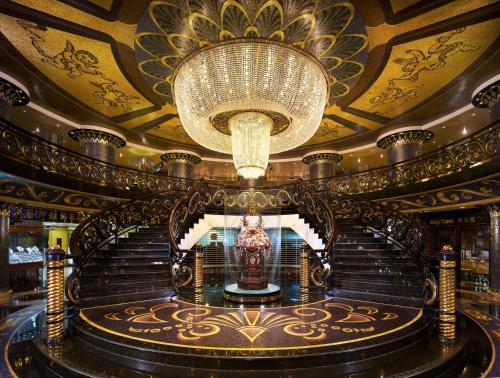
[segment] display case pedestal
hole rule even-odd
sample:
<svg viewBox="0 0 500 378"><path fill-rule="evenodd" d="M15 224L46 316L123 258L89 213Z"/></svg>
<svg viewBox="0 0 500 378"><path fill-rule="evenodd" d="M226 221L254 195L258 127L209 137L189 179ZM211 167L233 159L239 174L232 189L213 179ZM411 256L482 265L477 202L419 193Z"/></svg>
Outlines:
<svg viewBox="0 0 500 378"><path fill-rule="evenodd" d="M234 302L246 304L256 304L272 302L281 299L282 295L282 292L280 287L276 285L268 283L266 288L258 290L246 290L238 287L238 283L228 284L230 285L225 286L224 293L224 299Z"/></svg>

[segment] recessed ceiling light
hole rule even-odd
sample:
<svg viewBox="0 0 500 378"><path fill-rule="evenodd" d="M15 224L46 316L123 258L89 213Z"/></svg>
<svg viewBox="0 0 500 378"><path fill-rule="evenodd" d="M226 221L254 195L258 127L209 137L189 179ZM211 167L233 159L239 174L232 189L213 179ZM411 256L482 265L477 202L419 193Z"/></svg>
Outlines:
<svg viewBox="0 0 500 378"><path fill-rule="evenodd" d="M361 159L359 157L357 161L359 164L361 161Z"/></svg>
<svg viewBox="0 0 500 378"><path fill-rule="evenodd" d="M23 113L26 113L26 110L23 110Z"/></svg>
<svg viewBox="0 0 500 378"><path fill-rule="evenodd" d="M383 158L383 154L380 154L380 158Z"/></svg>
<svg viewBox="0 0 500 378"><path fill-rule="evenodd" d="M465 126L464 125L462 132L463 135L466 135L467 134L467 130Z"/></svg>
<svg viewBox="0 0 500 378"><path fill-rule="evenodd" d="M442 129L446 129L446 126L442 126Z"/></svg>
<svg viewBox="0 0 500 378"><path fill-rule="evenodd" d="M475 115L476 117L476 113L472 113L473 118Z"/></svg>
<svg viewBox="0 0 500 378"><path fill-rule="evenodd" d="M61 124L56 124L56 128L57 126L59 129L60 125Z"/></svg>

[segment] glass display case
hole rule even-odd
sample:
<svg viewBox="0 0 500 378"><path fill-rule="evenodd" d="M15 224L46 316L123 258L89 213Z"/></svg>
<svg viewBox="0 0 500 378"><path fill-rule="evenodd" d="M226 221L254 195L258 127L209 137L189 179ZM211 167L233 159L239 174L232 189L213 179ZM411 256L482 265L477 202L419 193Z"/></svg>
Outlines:
<svg viewBox="0 0 500 378"><path fill-rule="evenodd" d="M40 231L37 227L32 231L26 228L20 232L9 232L9 264L22 264L39 262L43 262L43 232L38 232Z"/></svg>
<svg viewBox="0 0 500 378"><path fill-rule="evenodd" d="M273 208L272 215L263 216L255 207L249 207L245 213L237 213L226 208L224 234L225 275L224 282L224 298L230 301L242 303L264 303L279 300L282 296L281 273L281 232L279 208Z"/></svg>

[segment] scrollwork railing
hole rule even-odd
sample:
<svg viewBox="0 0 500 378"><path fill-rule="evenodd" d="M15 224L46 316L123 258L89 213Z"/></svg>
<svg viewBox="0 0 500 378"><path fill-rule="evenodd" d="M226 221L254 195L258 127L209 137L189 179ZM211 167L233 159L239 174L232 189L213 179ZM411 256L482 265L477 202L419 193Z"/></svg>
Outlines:
<svg viewBox="0 0 500 378"><path fill-rule="evenodd" d="M133 230L140 226L147 226L154 224L167 223L169 213L179 195L179 191L171 190L164 193L149 195L141 199L131 200L94 215L86 220L78 226L71 236L70 243L71 256L75 262L75 266L71 275L67 281L67 292L70 292L75 299L78 299L74 289L78 287L78 278L83 267L98 250L110 242L122 235Z"/></svg>
<svg viewBox="0 0 500 378"><path fill-rule="evenodd" d="M161 193L169 189L189 190L193 181L123 167L88 157L47 141L0 118L0 158L18 162L47 173L59 174L63 177L126 191L136 191ZM452 144L410 160L376 169L309 182L319 191L340 194L349 194L368 193L434 179L458 172L464 169L500 156L500 123L498 122L488 127ZM295 184L290 182L283 183L282 187L289 187Z"/></svg>
<svg viewBox="0 0 500 378"><path fill-rule="evenodd" d="M186 190L191 186L192 180L170 177L165 175L146 172L119 166L88 157L47 141L0 118L0 158L22 163L30 167L44 172L62 175L66 179L70 178L90 183L127 191L133 191L161 193L171 189Z"/></svg>
<svg viewBox="0 0 500 378"><path fill-rule="evenodd" d="M411 217L390 208L371 201L344 199L339 199L329 203L337 217L350 219L359 224L375 230L386 237L390 238L401 247L404 253L417 265L423 269L425 265L425 255L432 251L431 238L427 231L418 221Z"/></svg>
<svg viewBox="0 0 500 378"><path fill-rule="evenodd" d="M341 175L330 179L323 179L319 181L310 181L318 190L338 194L356 194L373 192L431 180L458 172L462 170L479 164L496 157L500 157L500 123L496 123L469 136L437 150L403 162L379 168L352 174Z"/></svg>
<svg viewBox="0 0 500 378"><path fill-rule="evenodd" d="M281 209L278 211L294 211L306 217L307 219L322 236L326 245L325 249L330 249L333 243L335 231L335 218L327 203L313 187L300 182L294 185L262 190L244 190L211 186L203 181L199 181L176 203L170 215L169 224L169 235L174 253L180 254L178 244L186 229L206 212L210 210L220 212L222 208L231 211L237 210L244 211L250 206L264 211L272 209Z"/></svg>

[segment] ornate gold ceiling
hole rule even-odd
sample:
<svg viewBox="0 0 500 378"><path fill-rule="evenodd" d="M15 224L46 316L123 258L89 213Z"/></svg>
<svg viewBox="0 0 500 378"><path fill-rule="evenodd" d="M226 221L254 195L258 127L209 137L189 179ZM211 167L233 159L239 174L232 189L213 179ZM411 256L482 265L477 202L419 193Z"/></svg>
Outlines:
<svg viewBox="0 0 500 378"><path fill-rule="evenodd" d="M183 130L170 97L170 76L180 59L201 46L251 34L255 38L268 38L292 44L314 55L329 70L331 90L337 104L327 106L319 131L296 154L302 154L304 148L327 145L334 148L363 141L390 126L428 123L430 117L445 114L469 103L470 95L480 82L498 72L498 39L500 2L493 0L461 0L449 1L355 0L351 2L320 0L180 0L165 2L110 0L77 1L73 0L15 0L0 2L1 45L0 62L1 70L27 84L33 102L78 123L106 125L120 128L128 139L140 143L145 135L150 144L160 149L177 145L198 147ZM151 25L144 24L138 29L143 13L149 9ZM159 52L158 40L167 41L167 51ZM366 27L367 37L358 31ZM143 62L137 67L136 56Z"/></svg>

